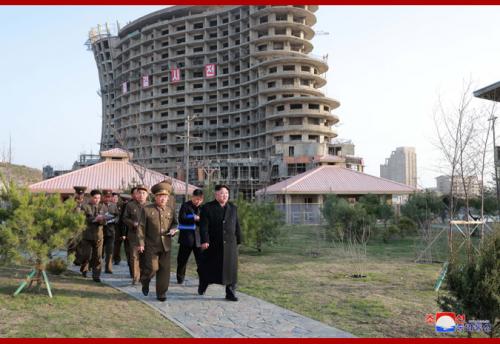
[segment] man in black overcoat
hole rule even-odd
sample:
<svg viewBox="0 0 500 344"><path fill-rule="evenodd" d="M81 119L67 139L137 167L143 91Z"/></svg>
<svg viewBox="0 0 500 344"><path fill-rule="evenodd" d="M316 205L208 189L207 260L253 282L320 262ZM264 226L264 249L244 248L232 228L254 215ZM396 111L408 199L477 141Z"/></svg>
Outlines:
<svg viewBox="0 0 500 344"><path fill-rule="evenodd" d="M199 295L204 294L209 284L221 284L226 286L226 299L232 301L238 301L235 292L237 281L238 257L238 246L241 242L241 236L239 223L237 213L237 207L228 201L229 197L229 188L224 185L217 185L215 188L215 200L207 203L201 208L200 219L200 232L202 255L199 271L200 280L198 290Z"/></svg>

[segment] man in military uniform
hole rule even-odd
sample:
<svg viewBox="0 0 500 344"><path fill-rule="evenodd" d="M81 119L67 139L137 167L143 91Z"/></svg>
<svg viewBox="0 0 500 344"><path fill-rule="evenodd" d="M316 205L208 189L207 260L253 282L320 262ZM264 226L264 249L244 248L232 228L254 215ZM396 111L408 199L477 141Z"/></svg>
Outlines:
<svg viewBox="0 0 500 344"><path fill-rule="evenodd" d="M122 218L123 213L126 203L118 192L113 192L113 203L115 203L118 210L119 217L117 222L115 224L115 232L113 248L113 265L119 265L121 261L121 245L125 242L122 238L123 225ZM127 253L127 249L125 246L125 250ZM128 260L128 252L127 254L127 262Z"/></svg>
<svg viewBox="0 0 500 344"><path fill-rule="evenodd" d="M166 293L168 289L170 277L171 238L177 233L177 223L175 215L175 210L169 201L172 193L172 185L166 182L162 182L153 186L151 190L155 197L155 203L144 207L141 214L138 228L139 246L138 248L140 252L144 252L144 264L141 270L141 275L142 291L145 296L149 294L149 285L152 278L156 275L156 295L158 300L162 302L166 301Z"/></svg>
<svg viewBox="0 0 500 344"><path fill-rule="evenodd" d="M67 250L67 255L75 253L75 258L74 263L76 266L80 265L79 249L79 243L81 239L80 233L78 233L68 241ZM74 194L74 199L76 203L74 210L76 212L81 212L84 202L84 195L87 188L83 186L74 186L75 193Z"/></svg>
<svg viewBox="0 0 500 344"><path fill-rule="evenodd" d="M91 197L89 203L84 205L82 210L85 215L87 228L82 232L81 251L81 266L80 270L83 276L86 277L90 267L92 270L93 281L100 282L103 244L103 227L106 221L105 215L106 207L101 202L101 191L95 189L90 192Z"/></svg>
<svg viewBox="0 0 500 344"><path fill-rule="evenodd" d="M132 188L132 194L133 200L128 202L124 210L122 217L122 221L125 225L126 231L122 233L122 239L125 240L125 245L128 246L129 256L129 266L132 280L132 284L138 283L140 279L140 268L141 254L138 250L139 243L138 232L139 220L143 207L147 205L148 190L146 186L142 185Z"/></svg>
<svg viewBox="0 0 500 344"><path fill-rule="evenodd" d="M104 250L103 255L105 259L105 273L109 273L112 274L112 264L113 246L115 238L115 225L118 220L119 214L118 209L116 205L113 201L113 197L112 190L106 189L103 192L103 202L106 209L105 210L106 222L104 226L104 243L103 241Z"/></svg>

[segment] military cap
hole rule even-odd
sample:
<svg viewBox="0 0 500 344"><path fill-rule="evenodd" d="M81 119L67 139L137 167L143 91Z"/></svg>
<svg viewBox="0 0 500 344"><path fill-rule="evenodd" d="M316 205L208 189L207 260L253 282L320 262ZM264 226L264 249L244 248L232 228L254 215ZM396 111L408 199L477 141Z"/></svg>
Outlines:
<svg viewBox="0 0 500 344"><path fill-rule="evenodd" d="M87 188L88 187L82 186L74 186L75 194L82 195L84 194Z"/></svg>
<svg viewBox="0 0 500 344"><path fill-rule="evenodd" d="M122 193L123 194L119 194L120 198L122 198L124 200L129 200L133 197L131 195Z"/></svg>
<svg viewBox="0 0 500 344"><path fill-rule="evenodd" d="M161 182L157 184L153 186L152 186L151 190L154 195L160 195L165 194L163 195L168 195L172 194L172 191L173 189L171 184L167 182Z"/></svg>
<svg viewBox="0 0 500 344"><path fill-rule="evenodd" d="M143 190L147 192L149 192L148 188L144 185L140 184L142 185L138 185L136 186L132 189L132 193L135 190Z"/></svg>
<svg viewBox="0 0 500 344"><path fill-rule="evenodd" d="M93 189L90 193L91 196L93 196L97 194L102 195L101 191L98 189Z"/></svg>
<svg viewBox="0 0 500 344"><path fill-rule="evenodd" d="M112 190L108 189L103 189L102 192L103 196L107 196L112 195Z"/></svg>

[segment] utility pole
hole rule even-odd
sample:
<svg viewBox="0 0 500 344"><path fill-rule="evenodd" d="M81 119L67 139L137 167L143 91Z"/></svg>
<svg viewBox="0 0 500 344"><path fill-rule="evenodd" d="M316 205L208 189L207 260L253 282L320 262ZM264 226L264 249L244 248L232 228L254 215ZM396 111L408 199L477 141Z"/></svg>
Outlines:
<svg viewBox="0 0 500 344"><path fill-rule="evenodd" d="M185 140L185 152L186 156L185 161L185 201L187 201L189 196L188 186L189 182L189 178L190 156L190 125L191 121L195 119L198 116L192 115L187 115L186 120L186 135L184 136L177 135L178 138L184 138Z"/></svg>
<svg viewBox="0 0 500 344"><path fill-rule="evenodd" d="M186 139L186 164L185 168L186 172L185 179L185 202L189 201L188 200L188 193L189 173L189 168L190 148L190 116L188 115L186 119L187 130Z"/></svg>
<svg viewBox="0 0 500 344"><path fill-rule="evenodd" d="M499 184L498 167L498 161L496 144L495 131L495 121L497 118L496 116L492 115L489 119L492 123L493 142L494 162L495 176L496 190L497 212L500 216L500 189Z"/></svg>

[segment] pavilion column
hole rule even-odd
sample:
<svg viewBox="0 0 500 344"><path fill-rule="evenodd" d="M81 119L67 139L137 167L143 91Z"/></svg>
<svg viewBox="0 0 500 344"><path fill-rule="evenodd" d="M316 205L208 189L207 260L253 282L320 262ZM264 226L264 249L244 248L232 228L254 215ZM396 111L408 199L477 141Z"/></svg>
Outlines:
<svg viewBox="0 0 500 344"><path fill-rule="evenodd" d="M285 197L285 206L286 218L286 222L287 224L291 224L292 222L292 211L291 206L292 202L291 195L286 194Z"/></svg>

